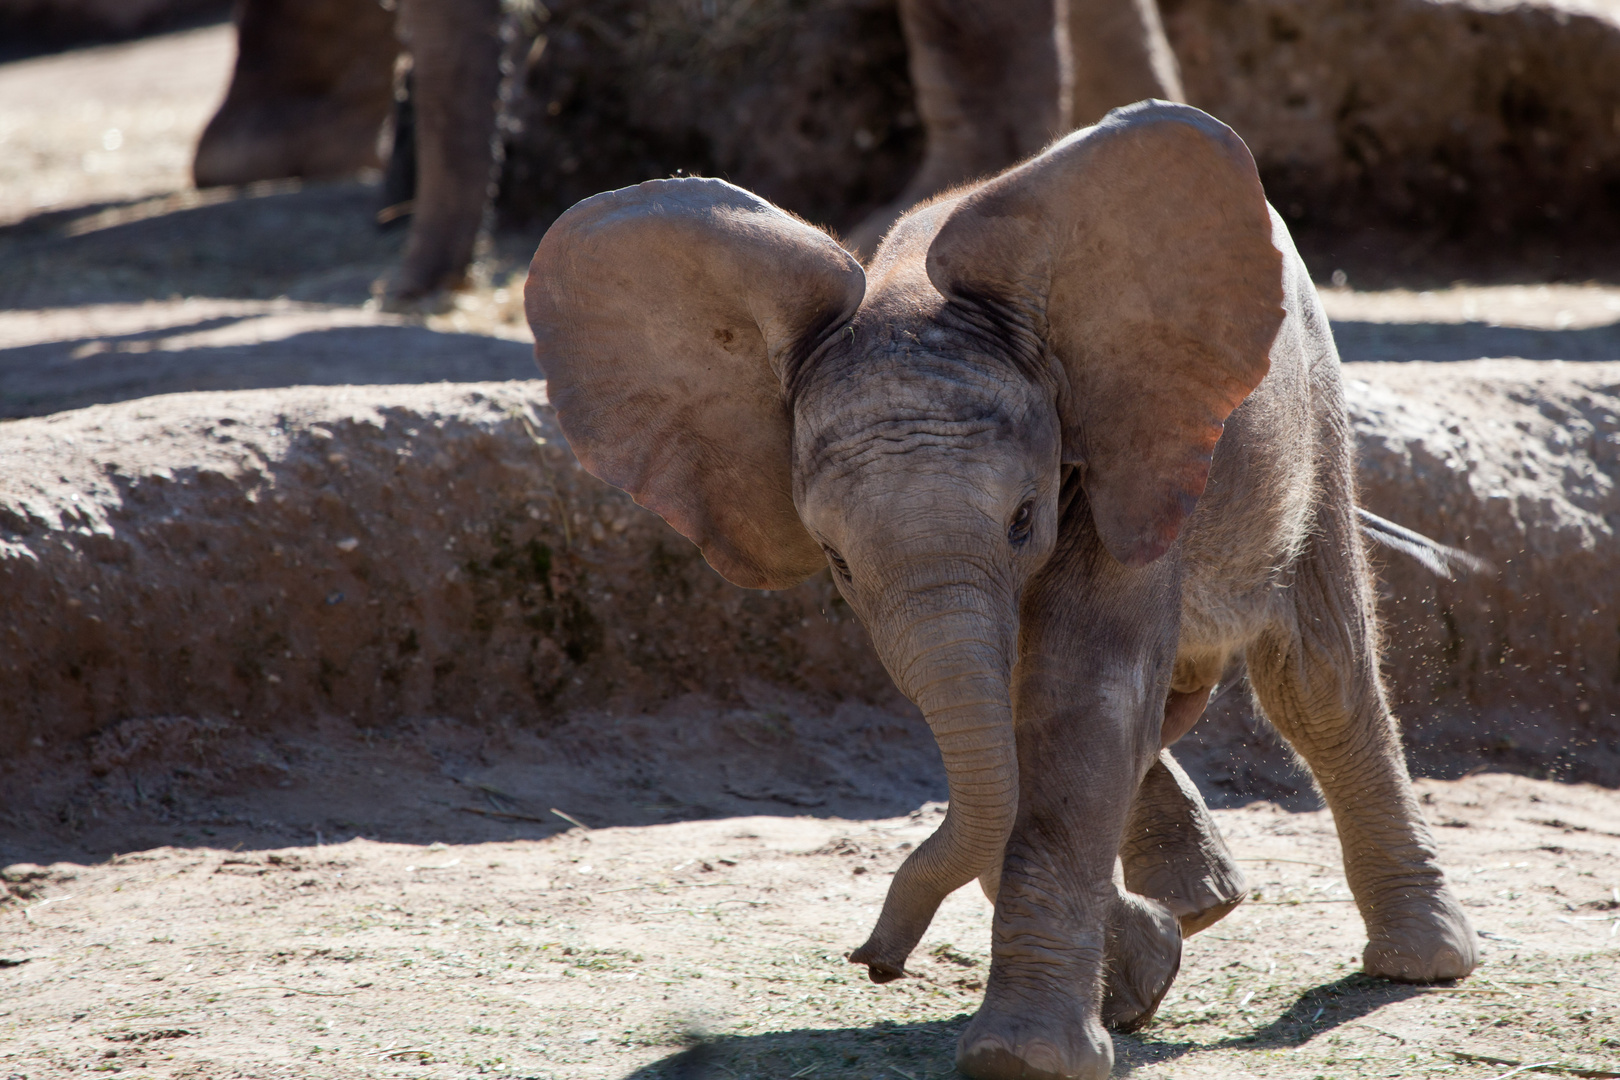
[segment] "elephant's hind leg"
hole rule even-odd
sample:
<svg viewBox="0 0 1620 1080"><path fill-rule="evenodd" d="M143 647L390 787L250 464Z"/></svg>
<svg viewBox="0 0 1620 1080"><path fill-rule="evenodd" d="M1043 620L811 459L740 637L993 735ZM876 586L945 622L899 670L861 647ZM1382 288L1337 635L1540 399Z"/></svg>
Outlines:
<svg viewBox="0 0 1620 1080"><path fill-rule="evenodd" d="M1238 905L1247 894L1247 881L1225 846L1195 786L1167 751L1162 751L1140 785L1128 819L1120 852L1124 888L1109 921L1103 1008L1103 1023L1116 1030L1133 1031L1150 1021L1180 966L1179 940L1212 925Z"/></svg>
<svg viewBox="0 0 1620 1080"><path fill-rule="evenodd" d="M1177 916L1183 937L1188 937L1214 924L1237 906L1248 893L1246 878L1226 847L1196 787L1166 749L1144 777L1132 808L1120 852L1126 886L1130 891L1158 900Z"/></svg>
<svg viewBox="0 0 1620 1080"><path fill-rule="evenodd" d="M1276 626L1247 649L1248 674L1264 713L1308 764L1332 812L1341 841L1348 883L1364 919L1369 939L1364 955L1365 972L1406 983L1441 981L1467 976L1477 964L1475 933L1437 865L1435 845L1412 791L1397 732L1378 674L1377 627L1368 571L1349 498L1340 506L1328 504L1285 596L1291 606Z"/></svg>

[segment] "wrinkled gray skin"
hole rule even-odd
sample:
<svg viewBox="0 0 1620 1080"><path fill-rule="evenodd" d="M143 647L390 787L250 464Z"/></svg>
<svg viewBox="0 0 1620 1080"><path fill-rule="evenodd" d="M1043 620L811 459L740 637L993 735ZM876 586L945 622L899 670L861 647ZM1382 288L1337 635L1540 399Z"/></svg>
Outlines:
<svg viewBox="0 0 1620 1080"><path fill-rule="evenodd" d="M501 0L397 0L391 15L375 0L246 0L237 11L239 52L227 97L200 140L193 166L194 180L203 187L288 177L327 179L377 165L377 132L390 107L392 70L401 47L409 55L414 81L416 192L410 233L401 267L387 284L390 303L406 307L436 292L462 284L490 196L493 174L500 50Z"/></svg>
<svg viewBox="0 0 1620 1080"><path fill-rule="evenodd" d="M908 214L864 269L825 235L720 180L660 180L587 199L554 224L537 251L526 292L527 311L562 428L584 466L664 516L738 585L783 588L828 565L899 687L919 705L937 737L951 792L944 825L901 866L870 939L851 955L880 981L897 976L944 895L977 878L995 901L992 964L983 1004L959 1043L959 1067L971 1077L1105 1077L1113 1061L1106 1026L1144 1023L1176 974L1181 940L1241 900L1243 885L1195 793L1160 745L1195 720L1220 672L1241 655L1264 712L1311 767L1339 826L1349 883L1365 921L1367 972L1408 982L1461 978L1476 964L1473 930L1447 887L1410 786L1378 674L1376 614L1353 499L1351 446L1335 350L1317 296L1281 222L1265 203L1249 151L1225 125L1190 107L1153 101L1119 111L1013 170Z"/></svg>
<svg viewBox="0 0 1620 1080"><path fill-rule="evenodd" d="M923 163L901 194L857 225L849 234L848 247L863 257L871 254L886 231L912 206L964 182L993 175L1076 127L1096 123L1108 110L1146 99L1183 100L1179 69L1152 0L902 0L899 6L918 112L928 138Z"/></svg>
<svg viewBox="0 0 1620 1080"><path fill-rule="evenodd" d="M402 264L389 290L391 300L406 305L438 291L460 287L471 261L479 229L493 190L500 49L501 0L399 0L399 40L412 57L417 185L411 230Z"/></svg>

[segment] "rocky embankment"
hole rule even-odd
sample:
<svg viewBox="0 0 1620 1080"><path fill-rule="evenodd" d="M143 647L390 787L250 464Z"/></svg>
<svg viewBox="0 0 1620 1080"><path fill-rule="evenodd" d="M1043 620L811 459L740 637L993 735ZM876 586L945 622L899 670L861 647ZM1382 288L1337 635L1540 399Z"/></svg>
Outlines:
<svg viewBox="0 0 1620 1080"><path fill-rule="evenodd" d="M1232 125L1253 150L1273 202L1293 221L1355 228L1376 217L1508 239L1517 228L1615 228L1620 212L1614 192L1620 177L1620 81L1620 6L1609 0L1500 3L1492 0L1265 0L1236 4L1216 0L1161 0L1168 35L1180 61L1188 100Z"/></svg>
<svg viewBox="0 0 1620 1080"><path fill-rule="evenodd" d="M641 708L684 691L729 695L741 680L760 679L831 697L894 701L887 678L825 575L784 593L745 592L721 581L681 537L579 468L558 434L540 382L225 391L155 397L0 425L0 751L72 741L134 716L218 717L260 731L315 716L366 724L427 715L544 729L573 708ZM1448 773L1484 760L1611 782L1620 779L1620 490L1620 363L1481 362L1347 366L1362 457L1363 500L1372 510L1489 559L1501 573L1440 582L1398 555L1383 558L1389 680L1419 768Z"/></svg>
<svg viewBox="0 0 1620 1080"><path fill-rule="evenodd" d="M1620 5L1613 0L1252 0L1159 0L1188 100L1232 125L1253 150L1271 198L1291 223L1345 228L1383 221L1506 240L1518 230L1604 231L1620 228L1620 127L1614 119L1620 104ZM727 177L813 220L846 229L905 185L922 153L922 134L906 74L905 46L893 0L847 0L811 5L772 0L696 13L684 0L556 0L516 80L501 201L508 211L547 220L581 197L677 170Z"/></svg>
<svg viewBox="0 0 1620 1080"><path fill-rule="evenodd" d="M1358 364L1347 368L1361 453L1362 502L1376 512L1466 549L1493 563L1499 572L1457 581L1437 580L1407 559L1392 554L1381 559L1386 633L1385 666L1391 693L1416 757L1455 772L1484 760L1552 768L1562 775L1620 780L1620 476L1620 364L1483 360L1462 364Z"/></svg>

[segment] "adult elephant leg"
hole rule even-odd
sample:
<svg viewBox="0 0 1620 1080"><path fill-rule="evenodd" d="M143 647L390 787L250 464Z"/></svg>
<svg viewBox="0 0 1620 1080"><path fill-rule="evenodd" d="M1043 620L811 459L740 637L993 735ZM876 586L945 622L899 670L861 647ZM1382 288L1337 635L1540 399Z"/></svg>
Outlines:
<svg viewBox="0 0 1620 1080"><path fill-rule="evenodd" d="M1021 800L997 887L991 967L983 1005L960 1039L958 1066L967 1076L990 1080L1018 1077L1106 1078L1114 1058L1101 1009L1107 956L1129 956L1143 982L1150 1015L1179 967L1181 936L1175 916L1158 901L1130 893L1116 874L1117 858L1135 791L1155 758L1174 654L1179 611L1173 555L1139 570L1128 570L1104 552L1096 540L1083 499L1066 514L1064 529L1082 534L1083 542L1064 539L1045 570L1026 588L1014 702Z"/></svg>
<svg viewBox="0 0 1620 1080"><path fill-rule="evenodd" d="M1068 129L1065 54L1056 31L1058 0L901 0L900 12L908 49L910 73L927 142L923 164L899 196L852 229L847 246L863 257L870 256L889 227L911 206L964 181L996 172L1033 153Z"/></svg>
<svg viewBox="0 0 1620 1080"><path fill-rule="evenodd" d="M398 50L392 30L393 16L373 0L246 0L237 11L238 55L226 98L201 135L193 164L194 182L204 187L289 177L338 178L377 164L376 144L379 129L390 108L393 63Z"/></svg>
<svg viewBox="0 0 1620 1080"><path fill-rule="evenodd" d="M1178 101L1185 100L1177 62L1164 31L1155 0L1066 0L1072 67L1071 118L1076 128L1095 123L1113 108L1150 98Z"/></svg>
<svg viewBox="0 0 1620 1080"><path fill-rule="evenodd" d="M491 193L499 78L501 0L400 0L400 38L411 53L417 163L416 191L410 236L391 300L408 303L463 282Z"/></svg>
<svg viewBox="0 0 1620 1080"><path fill-rule="evenodd" d="M1366 973L1404 982L1432 982L1465 977L1477 964L1476 936L1437 863L1435 844L1412 791L1397 732L1379 677L1376 618L1371 583L1345 476L1338 477L1338 498L1330 495L1286 595L1292 604L1278 625L1247 649L1248 674L1263 712L1309 765L1333 815L1341 842L1348 883L1365 922L1369 940L1363 960Z"/></svg>

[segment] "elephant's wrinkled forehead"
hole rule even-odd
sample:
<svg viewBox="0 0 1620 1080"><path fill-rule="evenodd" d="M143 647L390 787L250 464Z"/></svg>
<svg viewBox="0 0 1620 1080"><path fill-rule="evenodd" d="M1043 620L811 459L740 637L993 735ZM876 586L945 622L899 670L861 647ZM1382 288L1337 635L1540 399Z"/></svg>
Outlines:
<svg viewBox="0 0 1620 1080"><path fill-rule="evenodd" d="M827 356L794 405L795 456L801 469L842 471L901 454L917 467L950 468L1022 454L1047 417L1042 388L966 349L941 348L929 331L889 328L884 332L852 333L838 353Z"/></svg>

